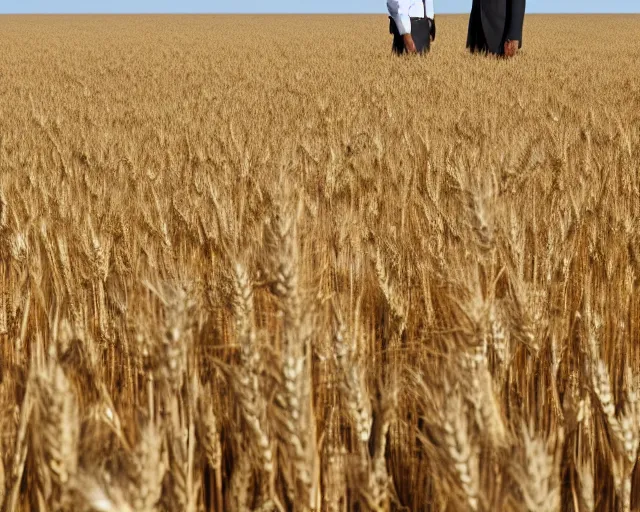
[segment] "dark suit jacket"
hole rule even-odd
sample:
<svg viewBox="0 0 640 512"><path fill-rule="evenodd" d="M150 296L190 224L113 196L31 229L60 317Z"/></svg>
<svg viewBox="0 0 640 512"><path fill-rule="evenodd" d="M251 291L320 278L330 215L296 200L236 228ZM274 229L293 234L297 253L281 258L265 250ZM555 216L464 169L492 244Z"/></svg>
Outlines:
<svg viewBox="0 0 640 512"><path fill-rule="evenodd" d="M526 0L473 0L472 10L469 23L467 46L473 50L482 50L497 54L502 54L504 50L503 45L506 40L518 40L522 47L522 34Z"/></svg>

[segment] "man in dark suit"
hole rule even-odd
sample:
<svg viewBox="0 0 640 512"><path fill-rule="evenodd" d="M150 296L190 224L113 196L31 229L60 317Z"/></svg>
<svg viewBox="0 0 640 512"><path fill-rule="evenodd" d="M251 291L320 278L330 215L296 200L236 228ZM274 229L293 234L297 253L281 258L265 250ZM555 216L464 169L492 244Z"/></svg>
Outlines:
<svg viewBox="0 0 640 512"><path fill-rule="evenodd" d="M526 0L473 0L468 31L467 46L472 52L484 52L509 57L513 57L522 45L522 35Z"/></svg>

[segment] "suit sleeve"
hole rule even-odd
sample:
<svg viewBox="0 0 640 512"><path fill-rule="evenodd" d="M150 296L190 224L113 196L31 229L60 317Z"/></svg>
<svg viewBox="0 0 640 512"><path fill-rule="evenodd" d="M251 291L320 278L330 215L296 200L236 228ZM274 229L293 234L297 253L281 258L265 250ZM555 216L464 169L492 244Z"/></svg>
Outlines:
<svg viewBox="0 0 640 512"><path fill-rule="evenodd" d="M411 22L409 14L410 0L387 0L387 8L389 13L396 25L400 34L403 35L411 33Z"/></svg>
<svg viewBox="0 0 640 512"><path fill-rule="evenodd" d="M508 21L507 40L516 40L522 42L523 24L524 20L526 0L511 0L511 16Z"/></svg>

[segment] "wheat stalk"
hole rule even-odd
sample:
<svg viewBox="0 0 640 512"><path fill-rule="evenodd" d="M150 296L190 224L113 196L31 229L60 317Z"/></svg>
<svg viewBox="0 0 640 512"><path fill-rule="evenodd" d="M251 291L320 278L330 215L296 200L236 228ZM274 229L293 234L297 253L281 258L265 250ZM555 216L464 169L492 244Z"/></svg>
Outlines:
<svg viewBox="0 0 640 512"><path fill-rule="evenodd" d="M372 420L371 405L366 385L364 371L356 359L352 345L347 338L346 328L340 319L336 314L336 327L334 331L334 357L339 374L341 395L355 428L358 443L361 448L368 442L371 435Z"/></svg>
<svg viewBox="0 0 640 512"><path fill-rule="evenodd" d="M200 443L203 447L206 459L209 465L215 472L215 501L217 510L222 510L222 497L223 493L222 486L222 449L218 425L218 421L214 413L212 404L210 398L201 398L199 402L198 428Z"/></svg>
<svg viewBox="0 0 640 512"><path fill-rule="evenodd" d="M252 449L259 461L257 468L261 474L262 500L266 504L274 499L273 479L274 464L271 439L267 429L266 414L266 401L261 391L259 382L261 370L260 351L255 341L255 335L253 319L253 290L247 273L242 265L236 264L235 268L234 291L234 308L236 320L236 329L240 346L240 368L236 371L234 387L249 434L248 442L252 444Z"/></svg>
<svg viewBox="0 0 640 512"><path fill-rule="evenodd" d="M310 344L311 328L309 316L303 314L298 282L298 263L294 221L290 216L274 216L268 231L272 262L271 266L274 277L273 290L280 303L283 323L282 374L282 385L276 398L283 412L282 426L284 439L292 465L295 483L293 500L302 508L315 509L317 482L317 456L315 444L315 422L311 392Z"/></svg>
<svg viewBox="0 0 640 512"><path fill-rule="evenodd" d="M0 184L0 239L4 239L5 233L4 233L8 228L8 203L3 189Z"/></svg>

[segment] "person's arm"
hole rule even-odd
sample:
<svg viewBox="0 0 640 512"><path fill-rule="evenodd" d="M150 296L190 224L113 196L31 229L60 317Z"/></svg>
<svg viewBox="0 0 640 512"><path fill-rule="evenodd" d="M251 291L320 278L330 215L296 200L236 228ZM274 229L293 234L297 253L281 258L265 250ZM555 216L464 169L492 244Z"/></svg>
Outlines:
<svg viewBox="0 0 640 512"><path fill-rule="evenodd" d="M511 16L509 20L507 20L508 26L507 35L506 39L510 41L517 41L521 46L526 0L509 0L511 3Z"/></svg>
<svg viewBox="0 0 640 512"><path fill-rule="evenodd" d="M426 12L425 14L427 18L431 19L432 21L434 18L434 0L425 0Z"/></svg>
<svg viewBox="0 0 640 512"><path fill-rule="evenodd" d="M430 33L431 41L434 41L436 36L435 14L434 9L434 0L425 0L426 11L425 15L430 21Z"/></svg>
<svg viewBox="0 0 640 512"><path fill-rule="evenodd" d="M399 33L403 38L407 52L412 53L416 53L416 48L411 33L411 21L409 13L410 0L387 0L387 5L388 11L395 23Z"/></svg>
<svg viewBox="0 0 640 512"><path fill-rule="evenodd" d="M409 14L409 8L410 4L409 0L387 0L387 6L389 14L394 21L398 30L399 34L403 36L411 33L411 22Z"/></svg>

